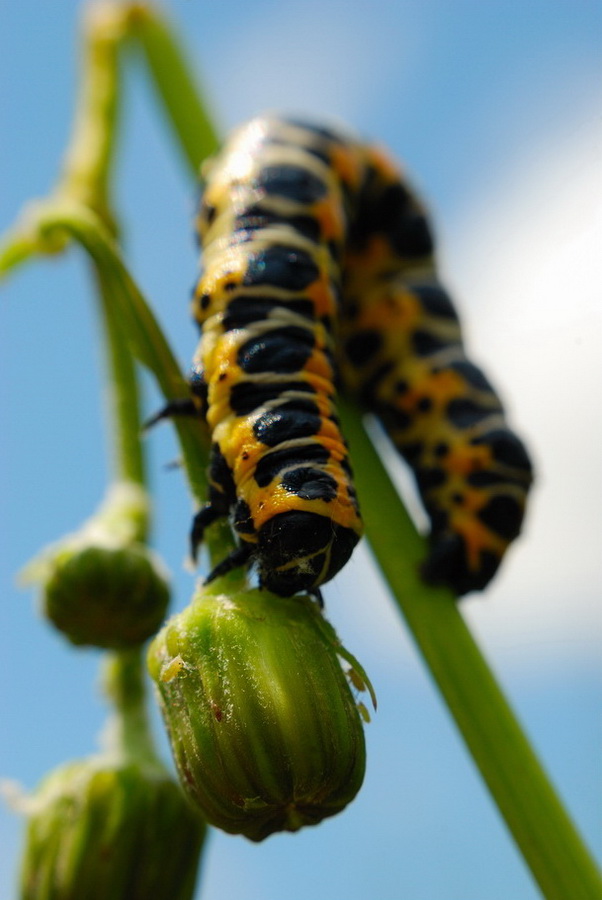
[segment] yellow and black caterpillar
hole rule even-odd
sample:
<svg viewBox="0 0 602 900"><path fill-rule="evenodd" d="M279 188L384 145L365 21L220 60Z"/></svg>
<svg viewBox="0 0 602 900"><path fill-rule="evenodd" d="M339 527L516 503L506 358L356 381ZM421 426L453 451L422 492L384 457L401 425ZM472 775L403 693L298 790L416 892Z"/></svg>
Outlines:
<svg viewBox="0 0 602 900"><path fill-rule="evenodd" d="M203 270L194 293L193 313L203 332L193 365L192 390L213 435L209 503L195 518L191 540L196 547L208 523L231 514L240 547L211 572L210 579L250 560L257 564L261 585L281 595L317 589L346 563L362 531L345 442L340 432L335 407L335 380L375 412L412 468L432 526L430 553L422 571L428 580L449 585L459 594L484 587L496 570L508 544L519 532L532 469L522 442L507 428L499 400L482 372L465 357L457 314L436 276L431 232L423 207L398 170L380 150L324 128L280 118L257 118L238 131L207 170L198 221Z"/></svg>
<svg viewBox="0 0 602 900"><path fill-rule="evenodd" d="M377 413L395 445L412 468L424 506L431 522L430 551L421 571L429 582L449 585L458 595L484 588L495 573L508 546L520 531L533 470L522 441L508 428L500 400L482 371L466 357L459 320L449 296L437 278L432 234L424 208L397 168L377 148L367 148L364 180L345 256L339 361L343 384L369 409Z"/></svg>
<svg viewBox="0 0 602 900"><path fill-rule="evenodd" d="M360 537L362 527L345 444L335 410L335 343L332 330L338 318L341 283L340 259L348 226L343 189L328 163L301 145L302 130L292 127L289 141L283 124L278 136L273 122L256 120L236 135L208 171L197 225L203 249L203 271L194 294L193 312L203 331L193 367L193 388L200 397L212 437L209 504L194 518L193 545L201 540L204 528L214 519L231 514L240 547L210 574L210 579L250 559L257 565L261 585L284 597L302 590L315 591L346 563Z"/></svg>

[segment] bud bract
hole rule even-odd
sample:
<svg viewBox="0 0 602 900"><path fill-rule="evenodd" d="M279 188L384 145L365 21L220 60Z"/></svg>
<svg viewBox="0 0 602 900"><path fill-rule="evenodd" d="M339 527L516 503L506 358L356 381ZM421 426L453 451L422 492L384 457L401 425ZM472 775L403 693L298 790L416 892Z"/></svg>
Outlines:
<svg viewBox="0 0 602 900"><path fill-rule="evenodd" d="M49 775L24 805L28 816L26 843L21 872L20 900L183 900L192 900L205 825L184 797L177 784L161 768L97 757L64 765Z"/></svg>
<svg viewBox="0 0 602 900"><path fill-rule="evenodd" d="M364 687L367 680L360 666L342 647L314 601L304 597L278 598L265 591L251 590L228 596L203 589L186 610L171 619L153 641L149 651L149 670L157 686L181 782L210 823L230 833L239 833L257 842L277 831L294 831L340 812L355 796L362 783L365 767L365 743L360 714L339 658L350 660L357 680Z"/></svg>

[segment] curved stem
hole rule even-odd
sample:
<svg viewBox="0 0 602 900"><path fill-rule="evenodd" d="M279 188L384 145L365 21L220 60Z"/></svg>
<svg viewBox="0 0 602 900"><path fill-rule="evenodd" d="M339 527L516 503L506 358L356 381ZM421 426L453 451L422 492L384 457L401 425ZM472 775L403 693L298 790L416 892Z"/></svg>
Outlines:
<svg viewBox="0 0 602 900"><path fill-rule="evenodd" d="M103 286L103 295L114 317L118 317L120 325L135 356L154 376L166 400L189 399L190 393L189 386L153 314L122 261L118 246L96 215L88 208L67 201L51 200L30 209L27 219L15 239L20 242L24 229L31 234L31 244L43 249L45 240L53 246L61 234L67 234L84 248L90 256ZM207 472L209 440L206 428L200 419L189 417L175 417L174 422L182 452L183 464L193 496L198 505L203 505L207 496ZM220 561L234 547L230 532L218 523L207 530L206 542L212 561ZM4 253L0 247L0 272L4 261L12 259L11 247L5 244Z"/></svg>
<svg viewBox="0 0 602 900"><path fill-rule="evenodd" d="M426 544L416 531L381 460L364 428L358 413L341 404L343 425L352 448L356 480L370 546L417 645L507 825L547 900L601 900L602 882L596 865L559 800L493 674L466 626L454 597L448 590L428 587L419 577L419 565L425 555Z"/></svg>
<svg viewBox="0 0 602 900"><path fill-rule="evenodd" d="M55 189L54 197L87 206L97 214L112 235L116 235L118 230L109 195L109 181L117 133L119 97L119 53L127 32L126 8L121 4L100 2L89 5L84 13L81 74L77 105L72 134L64 160L62 173ZM141 485L145 484L144 458L140 437L140 399L136 370L120 321L110 297L110 288L101 268L95 271L102 323L104 331L110 393L110 417L113 423L109 430L113 444L115 474L118 481L132 481Z"/></svg>
<svg viewBox="0 0 602 900"><path fill-rule="evenodd" d="M117 224L108 199L109 179L117 129L119 89L119 51L125 37L127 20L124 5L100 2L86 8L83 26L83 43L80 85L72 134L63 162L63 170L55 189L57 196L71 199L94 209L112 233L117 234Z"/></svg>
<svg viewBox="0 0 602 900"><path fill-rule="evenodd" d="M178 148L182 153L188 166L197 176L202 161L218 149L219 140L207 110L207 103L200 93L198 80L194 78L191 68L182 51L180 42L176 39L170 27L157 9L146 3L131 3L129 9L129 25L131 35L138 40L163 109L175 134Z"/></svg>

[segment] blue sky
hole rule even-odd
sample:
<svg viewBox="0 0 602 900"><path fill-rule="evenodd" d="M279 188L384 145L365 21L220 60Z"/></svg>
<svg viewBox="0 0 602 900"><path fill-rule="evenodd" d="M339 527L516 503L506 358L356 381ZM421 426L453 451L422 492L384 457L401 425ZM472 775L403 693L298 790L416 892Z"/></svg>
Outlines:
<svg viewBox="0 0 602 900"><path fill-rule="evenodd" d="M181 28L223 131L267 108L287 109L342 120L359 132L386 143L405 165L431 206L439 238L441 268L465 318L469 347L503 394L513 422L529 443L539 472L524 535L486 595L465 600L463 608L553 780L589 844L601 853L601 605L600 520L602 428L599 411L601 308L602 158L602 6L593 0L486 0L256 2L180 0L166 5ZM367 556L363 548L325 593L329 619L369 672L379 696L379 711L367 729L368 773L360 796L343 815L298 835L275 836L260 846L214 833L205 858L202 900L306 898L403 900L534 900L538 895ZM1 716L0 775L32 787L49 767L93 751L104 713L96 684L97 654L72 650L38 618L32 594L15 586L15 574L42 546L77 527L99 503L106 481L102 354L86 262L74 251L65 258L33 264L10 280L0 297L0 414L6 436L0 447L2 620L0 634ZM1 106L0 227L6 227L26 199L44 194L54 179L70 126L77 61L76 25L78 2L23 0L0 7ZM195 193L156 112L144 78L135 70L126 79L123 138L116 183L131 265L185 366L197 340L186 309L197 258L190 225ZM191 506L181 476L164 468L178 453L168 426L149 437L149 466L156 495L155 544L172 571L178 609L192 593L193 578L181 568ZM4 808L0 812L0 897L11 897L21 822ZM156 408L158 397L147 381L147 408Z"/></svg>

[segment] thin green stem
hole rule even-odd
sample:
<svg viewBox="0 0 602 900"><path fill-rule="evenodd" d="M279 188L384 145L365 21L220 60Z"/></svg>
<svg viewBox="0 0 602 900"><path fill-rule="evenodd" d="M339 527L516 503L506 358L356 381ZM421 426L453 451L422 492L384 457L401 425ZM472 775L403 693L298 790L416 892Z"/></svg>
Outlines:
<svg viewBox="0 0 602 900"><path fill-rule="evenodd" d="M186 162L196 176L203 160L216 151L219 145L219 139L212 123L212 118L207 111L207 103L200 93L198 80L194 76L190 65L183 54L180 41L176 39L167 22L150 3L132 3L130 7L129 18L130 34L138 40L164 112L174 132L179 150L183 153Z"/></svg>
<svg viewBox="0 0 602 900"><path fill-rule="evenodd" d="M89 6L85 24L85 47L82 84L74 128L61 179L53 197L44 205L27 210L23 226L14 230L0 250L0 276L37 253L57 252L64 249L66 232L85 246L95 262L102 298L114 392L113 406L117 416L116 456L120 472L137 480L142 474L141 459L136 461L138 415L128 418L134 409L133 384L119 331L122 327L137 358L153 372L167 401L189 398L189 388L157 323L120 259L119 252L109 238L116 233L115 220L108 202L108 182L117 120L118 50L127 37L138 40L186 161L195 174L202 159L217 148L217 138L186 62L169 28L156 11L144 3L117 3L112 0L102 0ZM192 493L198 505L204 503L207 495L206 473L208 440L198 421L176 417L175 424ZM206 542L213 565L225 557L233 545L230 530L216 525L208 529ZM94 218L96 213L110 234L103 234Z"/></svg>
<svg viewBox="0 0 602 900"><path fill-rule="evenodd" d="M76 111L71 137L54 195L60 201L74 202L94 211L112 235L117 235L116 219L109 197L109 185L117 133L120 83L119 52L127 33L127 16L123 4L100 2L89 5L84 13L81 71ZM101 267L95 271L101 317L104 331L110 393L111 436L116 476L117 480L133 481L141 485L145 484L144 459L140 437L140 399L136 369L120 321L110 297L110 287Z"/></svg>
<svg viewBox="0 0 602 900"><path fill-rule="evenodd" d="M363 426L359 414L342 405L342 419L353 453L354 469L370 546L423 657L491 793L544 896L550 900L601 900L602 882L595 864L565 811L462 617L455 599L448 590L428 587L419 577L419 565L425 556L426 546L410 519L382 462Z"/></svg>
<svg viewBox="0 0 602 900"><path fill-rule="evenodd" d="M76 203L52 199L29 209L26 219L12 234L19 247L25 238L42 253L47 240L52 247L65 233L79 243L90 256L103 286L103 296L114 317L118 317L121 329L126 336L131 350L137 358L154 376L166 400L187 400L190 396L190 390L165 337L148 305L123 263L118 246L106 228L93 211ZM182 452L182 461L193 496L199 506L205 502L207 495L207 471L209 440L205 425L197 417L175 417L174 422ZM212 563L220 561L233 547L231 531L218 523L207 530L206 543ZM10 264L16 264L10 236L0 251L0 271L8 271Z"/></svg>
<svg viewBox="0 0 602 900"><path fill-rule="evenodd" d="M103 270L104 281L112 285L110 296L114 305L114 314L118 315L130 342L132 351L138 359L153 374L166 401L190 399L190 388L150 308L121 260L116 246L111 244L109 235L105 234L103 242L98 243L96 234L93 241L86 240L85 229L75 228L72 232L94 257L99 270ZM181 450L183 465L193 497L199 507L205 504L208 493L207 472L209 453L209 438L205 425L196 417L176 417L173 420ZM219 522L207 529L204 542L208 551L212 566L221 561L234 547L232 533L227 523Z"/></svg>
<svg viewBox="0 0 602 900"><path fill-rule="evenodd" d="M112 233L117 234L117 224L108 198L110 173L117 129L119 90L119 51L127 32L127 19L123 5L101 2L88 5L84 17L82 58L80 84L72 134L64 159L62 173L55 189L58 196L72 199L94 209Z"/></svg>
<svg viewBox="0 0 602 900"><path fill-rule="evenodd" d="M113 444L114 467L117 480L132 481L144 486L146 482L145 475L145 463L141 440L140 397L139 385L134 363L124 331L110 296L110 287L107 283L102 270L95 269L96 280L105 335L105 343L109 376L109 392L110 418L112 426L109 430Z"/></svg>
<svg viewBox="0 0 602 900"><path fill-rule="evenodd" d="M114 714L107 737L109 745L107 749L125 758L161 766L155 748L147 710L143 652L139 647L132 650L107 653L103 662L102 678L104 691L114 710Z"/></svg>

